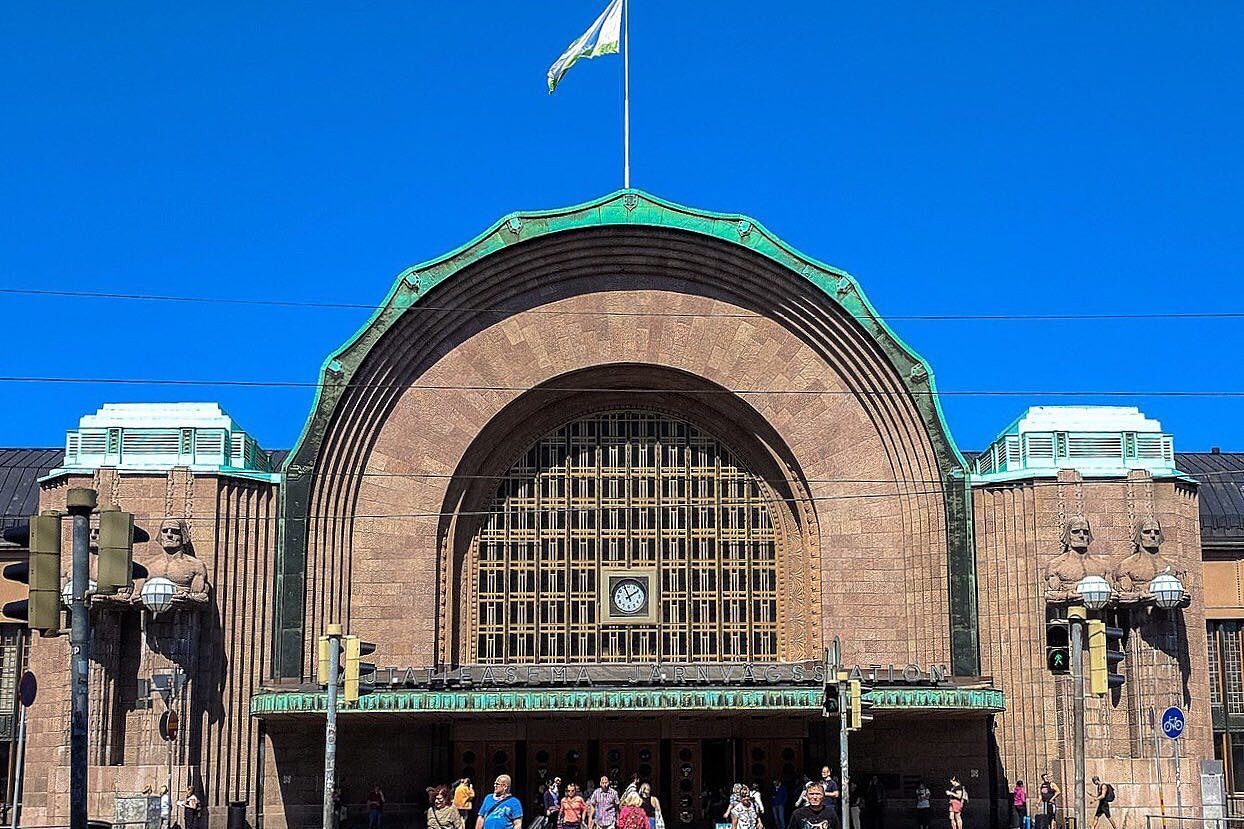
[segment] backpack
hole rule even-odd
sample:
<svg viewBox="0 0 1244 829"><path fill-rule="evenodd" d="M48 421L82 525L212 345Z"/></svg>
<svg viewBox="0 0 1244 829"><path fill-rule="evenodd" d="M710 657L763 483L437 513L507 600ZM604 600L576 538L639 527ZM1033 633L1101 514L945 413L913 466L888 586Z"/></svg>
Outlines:
<svg viewBox="0 0 1244 829"><path fill-rule="evenodd" d="M1111 803L1115 801L1115 791L1113 786L1107 783L1105 786L1105 803Z"/></svg>

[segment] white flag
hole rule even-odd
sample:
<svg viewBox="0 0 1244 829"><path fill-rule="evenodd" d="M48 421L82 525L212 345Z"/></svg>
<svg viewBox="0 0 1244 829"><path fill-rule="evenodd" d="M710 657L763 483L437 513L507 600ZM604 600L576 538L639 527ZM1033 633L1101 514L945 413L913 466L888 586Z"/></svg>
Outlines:
<svg viewBox="0 0 1244 829"><path fill-rule="evenodd" d="M550 68L547 75L549 94L553 92L567 70L581 58L591 58L608 54L618 54L620 46L623 4L624 0L612 0L588 30L571 44Z"/></svg>

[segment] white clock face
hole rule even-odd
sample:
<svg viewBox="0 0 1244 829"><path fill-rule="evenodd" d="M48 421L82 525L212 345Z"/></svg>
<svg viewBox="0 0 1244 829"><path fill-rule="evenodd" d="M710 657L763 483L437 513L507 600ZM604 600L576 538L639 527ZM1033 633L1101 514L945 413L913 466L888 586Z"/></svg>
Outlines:
<svg viewBox="0 0 1244 829"><path fill-rule="evenodd" d="M618 610L624 613L635 613L642 609L646 600L646 592L644 586L638 579L624 579L617 583L613 590L613 601Z"/></svg>

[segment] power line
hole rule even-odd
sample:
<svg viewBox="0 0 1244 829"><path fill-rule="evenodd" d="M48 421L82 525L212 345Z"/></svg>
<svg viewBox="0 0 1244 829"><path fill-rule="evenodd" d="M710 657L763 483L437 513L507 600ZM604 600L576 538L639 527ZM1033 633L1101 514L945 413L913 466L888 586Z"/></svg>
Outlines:
<svg viewBox="0 0 1244 829"><path fill-rule="evenodd" d="M379 305L360 303L193 296L90 291L7 288L0 288L0 294L63 298L164 302L286 308L377 310ZM901 314L878 315L884 319L899 321L1029 321L1040 322L1063 321L1244 319L1244 311L1199 312L1074 313L1025 314L1011 313ZM505 314L523 313L568 316L668 317L677 318L756 318L764 315L752 312L702 312L603 310L583 310L489 306L483 307L426 305L417 302L403 311L492 313ZM872 319L866 316L851 315L858 319Z"/></svg>
<svg viewBox="0 0 1244 829"><path fill-rule="evenodd" d="M790 389L686 389L647 387L611 387L472 385L401 383L357 383L352 381L346 385L352 389L376 388L383 389L458 392L504 392L663 394L678 394L692 397L710 395L756 396L807 396L896 397L918 396L1039 397L1100 397L1123 398L1148 397L1177 398L1244 398L1244 391L1222 390L992 390L986 389L972 390ZM29 376L0 376L0 383L204 387L279 388L326 388L334 384L304 381L281 381L157 378L104 378Z"/></svg>

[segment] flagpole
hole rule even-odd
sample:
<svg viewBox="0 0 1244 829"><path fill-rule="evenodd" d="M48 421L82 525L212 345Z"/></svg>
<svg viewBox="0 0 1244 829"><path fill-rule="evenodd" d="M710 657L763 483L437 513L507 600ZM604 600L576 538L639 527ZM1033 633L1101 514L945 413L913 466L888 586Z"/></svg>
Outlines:
<svg viewBox="0 0 1244 829"><path fill-rule="evenodd" d="M629 106L629 2L622 0L623 8L623 22L624 90L624 189L630 189L630 129Z"/></svg>

